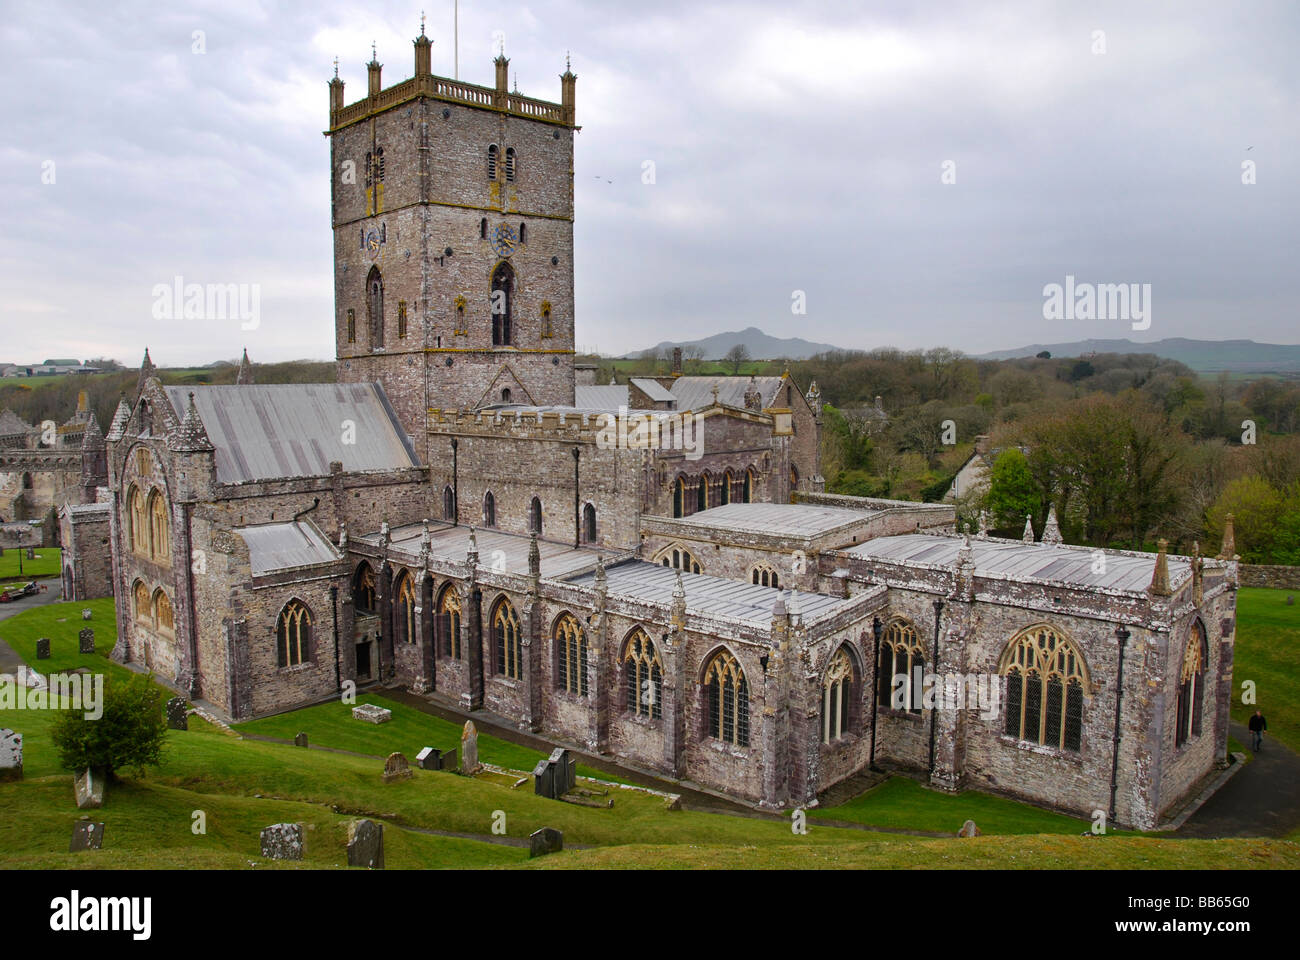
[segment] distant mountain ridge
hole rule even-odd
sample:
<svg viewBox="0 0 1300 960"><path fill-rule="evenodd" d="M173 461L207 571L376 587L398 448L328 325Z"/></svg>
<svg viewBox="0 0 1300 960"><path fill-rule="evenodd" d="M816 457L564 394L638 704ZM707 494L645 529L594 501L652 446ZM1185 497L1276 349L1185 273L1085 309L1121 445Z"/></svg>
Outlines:
<svg viewBox="0 0 1300 960"><path fill-rule="evenodd" d="M1033 356L1045 350L1055 357L1076 357L1091 353L1153 354L1160 357L1181 362L1198 372L1214 372L1221 371L1259 373L1276 372L1300 372L1300 345L1258 343L1247 339L1218 341L1181 338L1167 338L1157 341L1142 343L1124 339L1088 339L1080 341L1050 344L1034 344L1014 349L994 351L979 355L978 359L999 360Z"/></svg>
<svg viewBox="0 0 1300 960"><path fill-rule="evenodd" d="M752 359L761 360L781 359L800 360L817 354L842 349L829 344L818 343L799 338L782 338L770 336L752 325L744 330L720 333L702 339L690 341L662 341L651 349L659 352L677 347L698 347L703 353L702 359L710 360L721 359L737 344L744 345ZM637 358L645 351L638 350L626 354L625 358Z"/></svg>

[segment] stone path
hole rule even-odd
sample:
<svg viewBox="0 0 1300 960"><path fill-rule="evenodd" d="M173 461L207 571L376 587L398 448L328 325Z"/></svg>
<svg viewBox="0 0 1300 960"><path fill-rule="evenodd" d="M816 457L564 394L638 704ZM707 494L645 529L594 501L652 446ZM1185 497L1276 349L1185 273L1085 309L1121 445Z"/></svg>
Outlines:
<svg viewBox="0 0 1300 960"><path fill-rule="evenodd" d="M1243 837L1281 837L1300 829L1300 755L1265 734L1262 750L1198 809L1177 832L1177 836L1193 838ZM1230 728L1231 735L1249 749L1250 733L1244 725L1232 722Z"/></svg>

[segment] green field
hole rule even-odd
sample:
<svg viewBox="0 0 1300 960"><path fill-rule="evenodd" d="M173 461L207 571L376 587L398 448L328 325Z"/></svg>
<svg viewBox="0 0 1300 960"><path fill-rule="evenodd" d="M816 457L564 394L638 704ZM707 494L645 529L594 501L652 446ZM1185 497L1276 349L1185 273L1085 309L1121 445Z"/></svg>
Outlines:
<svg viewBox="0 0 1300 960"><path fill-rule="evenodd" d="M906 778L895 778L836 808L811 810L807 835L793 834L789 819L668 810L661 796L612 786L613 808L591 808L536 798L529 783L512 790L513 778L415 770L411 780L383 785L381 756L398 749L412 756L421 746L459 747L459 727L400 703L367 697L394 710L393 722L376 726L351 719L347 705L328 704L240 725L242 731L281 738L306 730L313 743L375 756L363 756L250 740L192 718L189 731L169 731L163 765L142 777L127 777L107 789L105 806L93 815L106 823L105 850L75 855L66 852L75 809L71 773L60 768L49 734L52 712L0 709L0 724L25 734L25 780L0 784L0 867L327 868L344 865L346 824L357 815L384 821L387 867L667 868L986 867L1007 868L1300 868L1300 844L1275 839L1183 840L1115 833L1104 837L1083 837L1084 822L971 790L953 797L929 790ZM41 669L64 671L80 666L118 676L126 670L106 659L114 638L111 600L41 607L0 623L0 635L32 664L36 637L51 636L53 656ZM302 822L307 833L304 862L269 864L259 856L259 829L283 821ZM563 830L566 846L590 846L530 862L523 848L490 842L495 823L518 842L543 825ZM540 753L480 734L480 755L486 762L528 770ZM953 834L967 817L976 820L985 835L970 839L929 839L832 826L826 820ZM83 655L76 650L81 608L88 606L97 635L97 654ZM1242 624L1239 649L1260 638ZM207 832L193 832L200 811ZM440 836L421 831L460 833L470 837ZM1295 633L1283 624L1280 635L1294 639Z"/></svg>
<svg viewBox="0 0 1300 960"><path fill-rule="evenodd" d="M1257 708L1262 710L1268 722L1268 735L1300 751L1300 605L1286 606L1288 591L1257 588L1241 588L1238 593L1238 617L1233 669L1234 698L1231 713L1233 719L1244 724ZM1242 704L1243 681L1254 681L1256 704Z"/></svg>
<svg viewBox="0 0 1300 960"><path fill-rule="evenodd" d="M43 577L57 577L61 575L61 549L56 547L38 547L34 549L34 559L27 559L24 548L7 547L0 559L0 584L20 583ZM22 573L18 572L21 564Z"/></svg>

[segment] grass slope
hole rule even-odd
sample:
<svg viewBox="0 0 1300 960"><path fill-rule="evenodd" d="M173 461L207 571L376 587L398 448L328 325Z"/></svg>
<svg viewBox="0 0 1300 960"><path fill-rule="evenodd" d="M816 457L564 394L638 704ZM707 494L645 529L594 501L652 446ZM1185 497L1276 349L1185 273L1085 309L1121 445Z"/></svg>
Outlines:
<svg viewBox="0 0 1300 960"><path fill-rule="evenodd" d="M1284 602L1289 591L1257 588L1243 588L1238 591L1237 628L1234 657L1232 718L1244 724L1257 708L1262 710L1269 724L1267 736L1278 740L1296 750L1300 750L1300 604L1289 606ZM1245 704L1241 702L1243 681L1254 681L1256 704Z"/></svg>

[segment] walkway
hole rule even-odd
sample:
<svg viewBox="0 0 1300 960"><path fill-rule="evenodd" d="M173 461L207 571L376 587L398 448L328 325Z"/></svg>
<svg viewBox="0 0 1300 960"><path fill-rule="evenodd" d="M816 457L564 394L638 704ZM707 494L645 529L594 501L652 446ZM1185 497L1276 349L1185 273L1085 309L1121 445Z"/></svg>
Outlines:
<svg viewBox="0 0 1300 960"><path fill-rule="evenodd" d="M1300 756L1286 746L1265 734L1262 750L1199 808L1177 832L1177 836L1193 838L1245 837L1283 837L1300 829ZM1229 732L1240 742L1249 745L1251 736L1245 726L1232 721Z"/></svg>

